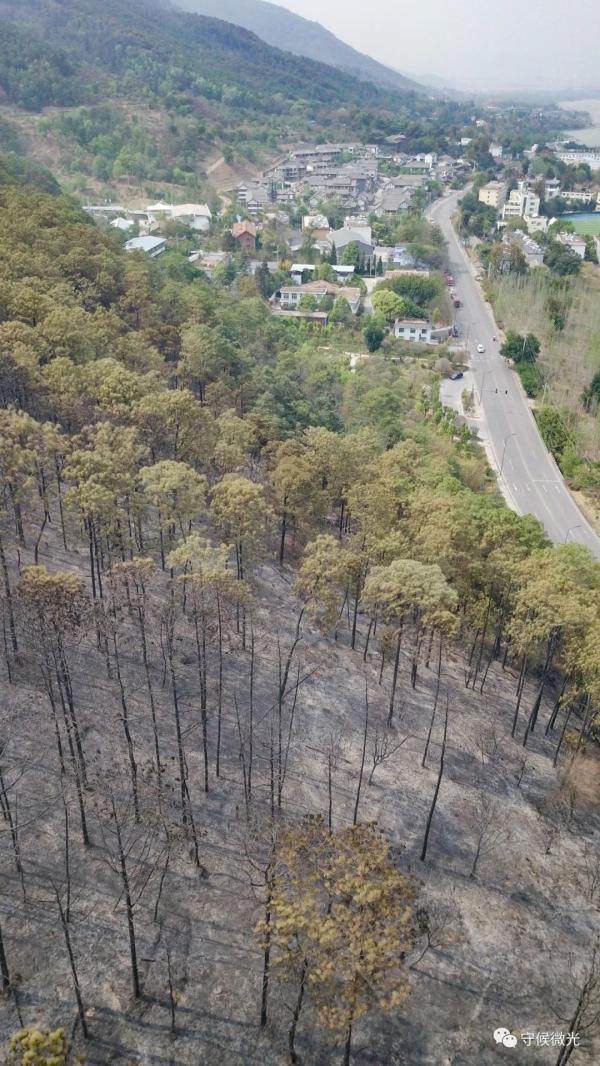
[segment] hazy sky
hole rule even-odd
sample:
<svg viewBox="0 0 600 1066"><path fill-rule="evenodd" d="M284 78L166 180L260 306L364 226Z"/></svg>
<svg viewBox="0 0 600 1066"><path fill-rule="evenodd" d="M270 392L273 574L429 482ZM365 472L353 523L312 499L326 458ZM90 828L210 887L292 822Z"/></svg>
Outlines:
<svg viewBox="0 0 600 1066"><path fill-rule="evenodd" d="M397 69L408 73L436 75L461 87L531 87L554 90L566 88L600 88L600 0L485 0L319 0L273 0L278 4L323 24L346 42Z"/></svg>

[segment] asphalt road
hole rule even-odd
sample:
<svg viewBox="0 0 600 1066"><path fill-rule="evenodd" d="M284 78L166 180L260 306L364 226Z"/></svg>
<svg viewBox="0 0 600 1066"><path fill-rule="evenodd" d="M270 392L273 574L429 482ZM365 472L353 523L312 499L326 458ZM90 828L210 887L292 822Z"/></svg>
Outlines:
<svg viewBox="0 0 600 1066"><path fill-rule="evenodd" d="M542 441L517 374L507 364L499 352L500 345L493 315L475 278L469 258L458 240L451 221L460 193L454 193L433 204L428 216L441 227L448 242L450 268L462 306L456 313L462 339L468 346L476 393L482 415L481 435L485 440L488 456L498 475L500 487L508 504L520 514L530 513L540 520L553 543L580 542L600 558L600 539L578 507L566 486L557 465ZM485 346L484 354L477 353L478 344Z"/></svg>

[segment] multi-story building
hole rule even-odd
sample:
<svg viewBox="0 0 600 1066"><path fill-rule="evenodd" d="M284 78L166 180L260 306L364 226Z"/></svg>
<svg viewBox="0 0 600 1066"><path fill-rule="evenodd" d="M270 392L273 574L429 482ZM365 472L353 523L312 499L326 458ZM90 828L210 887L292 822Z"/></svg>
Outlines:
<svg viewBox="0 0 600 1066"><path fill-rule="evenodd" d="M519 188L512 190L507 201L503 206L502 211L502 219L506 221L511 218L521 217L526 218L534 218L539 215L540 201L539 196L527 188L524 183L519 183Z"/></svg>
<svg viewBox="0 0 600 1066"><path fill-rule="evenodd" d="M591 170L600 170L600 148L592 148L572 149L556 148L554 151L557 158L569 166L576 166L582 164L587 164Z"/></svg>
<svg viewBox="0 0 600 1066"><path fill-rule="evenodd" d="M550 200L560 195L560 180L556 178L551 178L544 181L544 194L545 200Z"/></svg>
<svg viewBox="0 0 600 1066"><path fill-rule="evenodd" d="M493 208L497 211L501 210L506 200L507 191L507 187L505 183L500 181L490 181L479 189L478 197L479 201Z"/></svg>

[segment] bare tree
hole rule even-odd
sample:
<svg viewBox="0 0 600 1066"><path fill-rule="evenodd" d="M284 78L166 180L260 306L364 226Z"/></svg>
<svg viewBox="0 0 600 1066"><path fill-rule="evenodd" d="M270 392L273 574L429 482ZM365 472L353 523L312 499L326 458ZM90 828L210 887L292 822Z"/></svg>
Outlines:
<svg viewBox="0 0 600 1066"><path fill-rule="evenodd" d="M77 1006L78 1014L84 1038L88 1038L89 1035L85 1011L71 938L69 924L58 888L54 884L52 885L56 900L59 916L69 960Z"/></svg>
<svg viewBox="0 0 600 1066"><path fill-rule="evenodd" d="M448 722L449 709L447 700L446 702L443 737L442 743L438 776L432 802L427 821L420 859L424 862L426 858L430 833L437 803L445 766L445 758L447 742Z"/></svg>
<svg viewBox="0 0 600 1066"><path fill-rule="evenodd" d="M475 852L469 877L475 878L479 862L483 856L491 853L503 844L506 838L506 834L501 806L488 792L480 791L473 808L472 821L475 831Z"/></svg>
<svg viewBox="0 0 600 1066"><path fill-rule="evenodd" d="M475 742L483 764L490 760L497 754L499 746L499 740L496 727L494 723L490 722L477 730L475 736Z"/></svg>
<svg viewBox="0 0 600 1066"><path fill-rule="evenodd" d="M10 972L4 945L4 940L2 926L0 922L0 972L2 983L2 989L7 992L11 984Z"/></svg>
<svg viewBox="0 0 600 1066"><path fill-rule="evenodd" d="M417 928L424 941L416 950L417 954L409 964L410 969L415 969L429 951L433 951L455 940L461 925L460 911L452 895L448 894L444 897L434 899L418 909L416 913Z"/></svg>
<svg viewBox="0 0 600 1066"><path fill-rule="evenodd" d="M571 1037L578 1036L584 1040L593 1034L598 1032L600 1025L600 940L596 938L588 961L584 966L578 977L571 974L571 980L577 994L577 1003L571 1016L567 1019L562 1019L568 1022L567 1032ZM564 1066L570 1059L576 1049L575 1041L572 1039L561 1048L555 1066Z"/></svg>
<svg viewBox="0 0 600 1066"><path fill-rule="evenodd" d="M540 812L544 820L545 853L550 854L553 846L562 831L569 829L573 820L577 802L577 788L575 782L566 774L563 779L546 795L541 806Z"/></svg>
<svg viewBox="0 0 600 1066"><path fill-rule="evenodd" d="M443 634L440 628L439 636L438 659L436 677L436 686L433 707L425 747L422 759L422 767L425 768L437 711L440 691L443 648Z"/></svg>
<svg viewBox="0 0 600 1066"><path fill-rule="evenodd" d="M368 734L369 714L368 685L365 681L365 710L363 740L360 767L353 817L353 825L357 825L360 800L365 764Z"/></svg>
<svg viewBox="0 0 600 1066"><path fill-rule="evenodd" d="M171 952L168 942L165 942L165 951L167 966L167 984L169 997L170 1013L170 1031L173 1038L176 1036L176 1018L177 1000L174 983Z"/></svg>
<svg viewBox="0 0 600 1066"><path fill-rule="evenodd" d="M334 780L340 761L343 757L344 747L343 737L341 733L336 734L331 733L328 738L325 747L325 754L327 769L327 791L328 795L327 812L327 822L330 833L333 827L333 806Z"/></svg>
<svg viewBox="0 0 600 1066"><path fill-rule="evenodd" d="M372 766L370 774L367 782L369 786L373 783L373 779L376 769L383 764L389 759L405 744L408 737L394 744L389 733L376 729L372 739L370 754Z"/></svg>
<svg viewBox="0 0 600 1066"><path fill-rule="evenodd" d="M110 799L110 825L105 824L106 860L111 869L118 875L121 885L119 901L124 904L127 922L132 988L134 998L138 999L141 995L141 986L138 956L135 916L137 908L146 888L158 865L152 855L153 831L143 833L135 821L129 817L128 812L122 813L118 810L114 797ZM113 838L112 842L107 838L110 834Z"/></svg>
<svg viewBox="0 0 600 1066"><path fill-rule="evenodd" d="M517 787L520 788L526 771L529 765L529 760L527 754L523 754L521 758L518 761L516 776Z"/></svg>
<svg viewBox="0 0 600 1066"><path fill-rule="evenodd" d="M584 851L583 862L583 874L586 891L586 895L589 901L596 906L600 906L600 853L586 844Z"/></svg>
<svg viewBox="0 0 600 1066"><path fill-rule="evenodd" d="M261 922L263 947L261 988L260 1025L262 1029L267 1025L269 1006L269 993L271 969L271 924L273 895L278 871L277 853L279 826L272 820L266 830L258 823L252 828L245 841L245 852L250 872L250 881L253 889L259 890L262 912Z"/></svg>

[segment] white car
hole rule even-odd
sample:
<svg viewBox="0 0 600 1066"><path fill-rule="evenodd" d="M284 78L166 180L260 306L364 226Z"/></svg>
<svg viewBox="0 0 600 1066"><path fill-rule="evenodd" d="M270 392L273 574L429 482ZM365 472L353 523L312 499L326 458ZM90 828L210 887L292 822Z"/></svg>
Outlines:
<svg viewBox="0 0 600 1066"><path fill-rule="evenodd" d="M484 345L480 343L477 347L477 351L480 355L485 353L485 349Z"/></svg>

